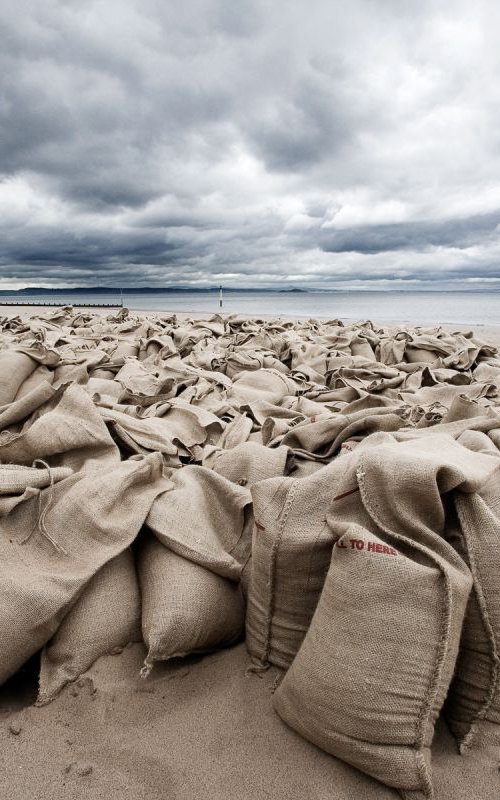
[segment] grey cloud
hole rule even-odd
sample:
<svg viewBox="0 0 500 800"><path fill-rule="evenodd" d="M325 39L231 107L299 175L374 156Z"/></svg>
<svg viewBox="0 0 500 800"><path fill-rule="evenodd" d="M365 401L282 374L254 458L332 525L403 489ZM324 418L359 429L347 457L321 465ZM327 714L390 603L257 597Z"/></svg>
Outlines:
<svg viewBox="0 0 500 800"><path fill-rule="evenodd" d="M335 92L327 93L320 83L315 82L311 74L300 81L288 99L271 98L262 118L256 119L248 132L250 141L269 169L288 172L297 171L336 155L349 134L348 113L335 98Z"/></svg>
<svg viewBox="0 0 500 800"><path fill-rule="evenodd" d="M189 0L183 5L157 0L108 0L94 6L75 0L40 5L33 0L0 7L0 23L4 30L0 55L0 285L31 281L150 284L206 282L227 272L235 285L287 281L318 286L390 280L434 282L444 276L493 277L500 258L500 205L498 127L499 90L494 80L500 61L492 31L497 13L493 0L479 0L484 17L461 0L451 10L444 3L355 0L348 4L314 0L306 5L256 0Z"/></svg>
<svg viewBox="0 0 500 800"><path fill-rule="evenodd" d="M417 251L433 247L443 247L466 248L497 234L500 221L500 210L489 214L477 215L468 218L437 221L430 220L406 223L354 227L349 230L340 230L332 232L322 231L320 235L321 246L324 251L333 253L350 252L369 254L411 249Z"/></svg>

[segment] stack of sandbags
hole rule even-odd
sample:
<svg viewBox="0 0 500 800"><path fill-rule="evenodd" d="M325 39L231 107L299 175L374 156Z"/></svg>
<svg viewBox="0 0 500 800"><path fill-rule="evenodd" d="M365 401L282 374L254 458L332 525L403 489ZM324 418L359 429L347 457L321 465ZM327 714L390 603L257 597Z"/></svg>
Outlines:
<svg viewBox="0 0 500 800"><path fill-rule="evenodd" d="M154 498L164 487L161 458L159 453L88 472L81 471L56 482L55 478L47 488L39 489L36 495L27 495L0 518L0 636L2 643L0 666L0 683L4 681L51 638L79 594L102 566L117 556L133 542L146 517Z"/></svg>
<svg viewBox="0 0 500 800"><path fill-rule="evenodd" d="M171 474L170 487L155 499L146 520L147 527L154 535L144 536L137 556L142 598L142 630L148 653L143 674L148 674L154 662L193 652L202 652L232 643L244 634L244 603L239 583L244 567L250 556L251 542L245 516L251 502L250 491L203 467L189 466Z"/></svg>
<svg viewBox="0 0 500 800"><path fill-rule="evenodd" d="M430 748L435 723L443 704L454 672L463 621L473 577L466 563L444 537L446 514L441 496L458 489L466 493L475 492L497 469L497 457L470 452L447 436L404 443L386 440L373 447L358 448L354 487L333 501L326 518L336 545L319 603L304 641L274 698L275 709L288 724L317 745L402 792L406 798L431 798Z"/></svg>
<svg viewBox="0 0 500 800"><path fill-rule="evenodd" d="M142 319L123 310L106 318L67 307L28 321L0 319L0 520L9 526L3 562L6 613L25 620L21 588L28 566L44 589L31 603L25 636L40 605L42 622L32 641L36 647L46 644L42 659L40 702L46 702L101 654L119 648L142 633L148 650L144 674L156 661L226 645L243 636L245 612L247 640L255 668L289 667L307 640L329 569L356 575L365 554L377 555L375 575L385 575L383 563L393 563L392 583L410 604L412 576L421 569L426 588L428 627L432 631L432 589L448 576L455 610L461 606L453 593L455 574L474 582L448 716L464 749L484 739L474 733L496 723L496 636L494 632L494 570L481 566L486 549L474 533L481 505L485 530L495 529L478 498L470 505L471 488L464 479L478 468L477 457L499 462L500 427L497 353L468 332L450 334L437 327L389 330L366 322L344 325L337 320L246 320L236 317L178 321L175 316ZM136 488L117 487L116 474L135 475L139 464L154 463L169 475L138 483L139 500L124 521ZM90 525L85 503L70 498L83 487L88 494L91 513L99 513L95 535L77 546L86 550L77 577L71 577L80 526ZM450 538L443 496L459 488L475 515L471 523L459 507L458 535ZM423 764L434 710L421 723ZM347 586L349 602L342 613L355 614L355 587ZM41 553L37 563L21 560L35 543ZM417 499L408 481L417 468L421 493ZM414 644L428 658L428 644L413 630ZM405 515L394 515L394 495L404 498ZM107 525L121 542L114 549L107 546ZM332 604L337 602L337 579L327 580ZM7 644L3 661L7 675L14 645ZM461 442L453 453L440 432ZM18 648L21 659L31 650L24 638ZM115 493L108 507L99 500L108 490ZM414 711L405 705L404 731ZM444 657L443 677L452 661L451 652ZM447 678L434 695L439 706ZM370 491L375 482L383 487L375 498ZM476 636L481 642L481 656L473 649ZM8 570L17 574L12 591ZM435 484L420 483L423 473ZM12 545L20 560L10 560ZM135 545L142 520L147 523ZM376 453L391 466L386 470Z"/></svg>

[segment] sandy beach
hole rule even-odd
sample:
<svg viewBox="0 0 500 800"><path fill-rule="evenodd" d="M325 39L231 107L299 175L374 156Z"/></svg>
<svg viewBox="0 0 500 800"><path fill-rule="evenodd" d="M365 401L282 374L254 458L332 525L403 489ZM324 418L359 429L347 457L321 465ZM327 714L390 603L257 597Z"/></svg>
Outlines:
<svg viewBox="0 0 500 800"><path fill-rule="evenodd" d="M71 389L57 389L58 380L82 393L113 434L106 457L109 470L160 451L168 478L196 469L209 471L225 453L252 441L261 448L288 451L296 458L303 481L342 458L351 459L365 436L393 437L404 447L410 425L422 437L435 424L458 442L464 434L462 449L482 469L496 456L498 407L500 327L443 326L441 333L411 329L404 356L386 356L404 326L396 321L374 322L373 329L346 325L346 338L341 341L342 329L303 329L303 341L319 347L310 357L282 355L282 377L279 373L279 346L269 344L279 332L241 325L230 331L217 316L203 327L204 314L177 314L177 328L155 326L170 315L129 312L110 324L118 340L136 344L135 353L116 359L113 336L98 324L111 315L108 309L76 309L54 321L48 308L0 308L3 334L0 356L16 349L34 360L44 382L50 372L51 392L28 420L18 411L0 444L7 448ZM256 663L249 653L242 632L235 643L212 652L156 661L147 679L139 675L148 653L143 642L123 644L101 657L74 682L70 682L46 706L34 706L38 692L40 652L0 686L0 787L2 796L23 800L154 800L177 799L300 800L393 800L400 793L313 744L286 724L273 709L273 696L284 671L269 662L265 671L248 670ZM441 713L432 745L432 771L435 800L496 800L500 795L498 732L470 753L461 754L447 720ZM400 406L401 425L392 421L391 427L358 429L345 437L337 432L318 441L300 435L322 413L331 424L339 416L356 413L375 402L379 410ZM176 433L161 446L146 444L144 429L127 428L126 420L164 420L167 431L170 412ZM42 456L52 469L84 470L71 449L66 459L62 444L56 453ZM251 480L237 481L220 468L220 475L233 486L239 514L250 496ZM189 403L198 410L196 434L177 418ZM32 463L8 449L0 451L0 466ZM263 373L288 384L282 392L254 382ZM22 382L0 411L13 413L23 398ZM269 360L256 368L244 365L243 358L258 357L260 347ZM220 336L226 351L242 362L224 362L216 346ZM32 325L38 341L11 321L17 319ZM134 540L124 541L115 552L130 546L136 559L142 555ZM208 361L221 376L215 388L210 382ZM459 390L466 395L467 411L457 411ZM251 352L239 349L249 336L258 343ZM291 481L285 472L270 473L268 480ZM230 570L245 569L229 564L219 573L231 577ZM33 518L40 521L38 505L33 505ZM164 545L168 534L154 530ZM236 564L236 547L226 548ZM110 395L103 394L104 381L110 383ZM30 391L40 390L41 383L31 382ZM83 589L66 606L72 609ZM362 346L364 355L355 355L355 345ZM370 361L367 347L380 360ZM62 476L60 486L75 479ZM50 509L45 523L50 534ZM260 391L268 406L257 400ZM45 539L41 550L51 550Z"/></svg>
<svg viewBox="0 0 500 800"><path fill-rule="evenodd" d="M214 800L225 798L295 800L301 798L343 800L396 800L398 794L315 747L289 729L272 710L270 701L275 671L261 677L246 674L249 661L243 644L223 652L159 667L150 684L137 677L144 653L140 644L126 649L122 655L103 657L76 688L66 689L52 705L42 708L27 707L18 711L7 710L12 701L3 690L1 731L2 773L0 785L5 796L29 800L125 798L132 800L175 798L182 800L204 797ZM489 757L464 759L457 752L456 745L445 724L440 723L433 749L433 762L436 799L471 798L494 800L498 797L498 767ZM13 725L22 729L16 736L8 729Z"/></svg>

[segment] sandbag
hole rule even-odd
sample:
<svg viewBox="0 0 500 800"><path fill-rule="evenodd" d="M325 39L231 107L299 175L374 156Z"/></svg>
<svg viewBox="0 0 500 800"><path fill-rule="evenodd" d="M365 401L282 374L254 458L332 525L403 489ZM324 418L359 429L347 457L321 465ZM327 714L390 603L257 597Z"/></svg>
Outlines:
<svg viewBox="0 0 500 800"><path fill-rule="evenodd" d="M131 641L141 641L141 616L140 595L133 557L128 547L119 555L109 561L95 574L64 618L55 634L42 651L37 705L45 705L55 698L66 684L77 679L100 657L121 649Z"/></svg>
<svg viewBox="0 0 500 800"><path fill-rule="evenodd" d="M54 381L54 371L43 364L39 364L36 368L30 375L29 377L25 379L16 393L15 400L21 399L30 393L35 388L42 383L46 382L51 385Z"/></svg>
<svg viewBox="0 0 500 800"><path fill-rule="evenodd" d="M264 667L272 664L287 670L298 651L309 626L319 598L330 562L335 537L327 523L327 511L336 495L342 495L355 479L357 455L353 453L341 457L308 477L300 478L272 478L258 483L251 487L255 522L252 546L252 559L246 621L246 644L255 666Z"/></svg>
<svg viewBox="0 0 500 800"><path fill-rule="evenodd" d="M149 534L141 544L138 559L138 571L140 580L142 600L142 633L148 652L141 675L146 678L155 662L194 653L206 652L235 643L244 633L244 607L243 598L238 584L172 552L153 536Z"/></svg>
<svg viewBox="0 0 500 800"><path fill-rule="evenodd" d="M114 438L119 443L126 456L131 453L144 454L154 451L161 452L169 463L173 465L179 463L177 456L178 448L172 441L171 432L164 420L153 417L141 419L114 409L99 407L99 412L111 430Z"/></svg>
<svg viewBox="0 0 500 800"><path fill-rule="evenodd" d="M205 464L217 473L231 481L240 485L249 487L261 480L267 479L271 477L287 475L291 472L294 466L294 459L292 451L288 447L268 448L255 442L245 442L227 450L216 450L203 460Z"/></svg>
<svg viewBox="0 0 500 800"><path fill-rule="evenodd" d="M97 410L85 390L77 384L61 385L56 391L46 385L46 390L51 392L51 398L37 409L25 422L20 432L5 429L0 436L0 461L30 465L37 458L44 459L51 466L60 466L69 467L74 470L90 470L101 464L119 463L119 452ZM13 404L25 407L31 396L45 390L44 384L35 389L32 393Z"/></svg>
<svg viewBox="0 0 500 800"><path fill-rule="evenodd" d="M204 567L223 577L238 581L251 552L251 532L246 524L247 512L251 503L250 491L231 482L207 468L189 465L171 474L168 489L156 498L147 517L146 524L163 544L175 553Z"/></svg>
<svg viewBox="0 0 500 800"><path fill-rule="evenodd" d="M0 430L2 434L0 441L7 438L10 439L13 432L17 432L17 429L11 432L3 433L7 428L27 420L31 415L55 397L61 394L62 390L56 391L48 381L43 381L30 390L27 394L17 398L12 402L0 407Z"/></svg>
<svg viewBox="0 0 500 800"><path fill-rule="evenodd" d="M262 368L255 371L241 371L235 378L232 386L228 391L228 400L236 409L255 400L265 400L271 403L277 403L284 397L288 395L295 395L297 391L297 384L290 378L275 370Z"/></svg>
<svg viewBox="0 0 500 800"><path fill-rule="evenodd" d="M283 437L281 443L292 448L298 455L328 462L335 454L345 440L355 437L361 439L377 432L390 432L395 431L405 426L405 417L402 409L395 407L364 409L348 415L338 414L332 415L326 418L313 419L302 424L296 426Z"/></svg>
<svg viewBox="0 0 500 800"><path fill-rule="evenodd" d="M0 374L1 378L0 387L0 407L13 401L20 388L38 366L37 362L27 354L12 349L0 352Z"/></svg>
<svg viewBox="0 0 500 800"><path fill-rule="evenodd" d="M414 800L432 797L430 750L434 727L452 676L459 643L461 627L472 580L465 563L458 567L404 536L395 537L353 525L336 543L322 594L309 630L295 659L274 696L273 707L287 724L318 746L388 785L399 789L403 797Z"/></svg>
<svg viewBox="0 0 500 800"><path fill-rule="evenodd" d="M248 440L253 426L253 422L251 418L245 415L233 411L233 419L226 426L218 441L218 447L225 449L230 449Z"/></svg>
<svg viewBox="0 0 500 800"><path fill-rule="evenodd" d="M474 583L466 614L456 673L449 695L446 711L447 720L459 744L461 752L477 752L479 748L492 748L497 758L500 741L500 674L499 663L500 641L500 473L498 469L477 493L456 492L454 498L461 534L455 542L457 549L469 561Z"/></svg>
<svg viewBox="0 0 500 800"><path fill-rule="evenodd" d="M450 492L458 490L467 495L476 492L497 473L497 454L474 452L463 447L448 435L437 434L425 440L417 439L405 442L397 442L388 435L375 447L367 448L368 440L356 449L359 459L354 485L337 502L333 502L327 514L328 523L335 537L342 537L356 524L383 538L388 536L397 543L403 534L416 547L424 547L447 575L451 567L456 574L464 574L465 562L446 540L449 517L447 509ZM452 675L447 672L442 680L444 694Z"/></svg>
<svg viewBox="0 0 500 800"><path fill-rule="evenodd" d="M171 406L162 418L165 422L168 431L174 443L188 451L195 445L199 445L207 442L215 444L218 440L225 425L217 416L207 409L196 407L178 398L171 401Z"/></svg>
<svg viewBox="0 0 500 800"><path fill-rule="evenodd" d="M164 489L161 455L153 454L88 472L79 472L40 491L39 495L17 505L10 513L0 518L0 638L2 645L0 656L0 685L52 637L77 595L101 567L128 547L135 538L156 495Z"/></svg>

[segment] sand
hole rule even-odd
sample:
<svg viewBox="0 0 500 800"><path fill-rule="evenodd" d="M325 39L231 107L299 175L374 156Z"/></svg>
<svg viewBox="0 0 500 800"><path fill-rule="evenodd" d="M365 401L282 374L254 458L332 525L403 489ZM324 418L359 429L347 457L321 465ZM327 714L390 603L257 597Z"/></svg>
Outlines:
<svg viewBox="0 0 500 800"><path fill-rule="evenodd" d="M37 659L0 689L0 796L14 800L187 800L202 798L206 800L391 800L399 795L305 741L285 725L271 708L271 693L277 673L273 668L262 676L247 673L249 660L244 644L204 657L181 659L156 666L147 682L138 677L145 653L142 644L128 646L121 654L100 659L77 684L66 688L52 704L41 709L31 705L36 695ZM436 800L498 800L500 796L500 756L462 757L444 722L439 722L432 750ZM500 328L475 327L476 334L483 340L500 346ZM1 314L31 316L37 309L0 309Z"/></svg>
<svg viewBox="0 0 500 800"><path fill-rule="evenodd" d="M53 704L43 708L29 707L8 711L13 695L11 687L3 687L0 702L1 797L23 800L175 800L254 800L267 798L285 800L395 800L398 794L314 747L285 726L271 708L270 695L276 674L272 669L262 677L245 673L249 662L243 643L233 648L200 658L191 658L157 666L148 682L138 676L144 653L142 645L131 645L120 655L101 658L77 685L65 690ZM439 724L433 748L436 800L497 800L500 795L500 776L496 762L458 756L455 743L443 722Z"/></svg>

